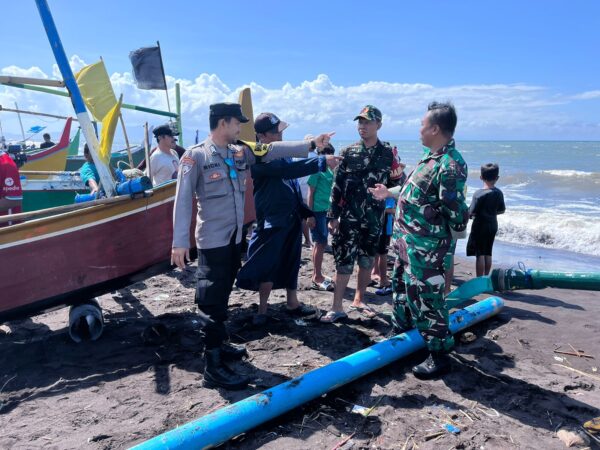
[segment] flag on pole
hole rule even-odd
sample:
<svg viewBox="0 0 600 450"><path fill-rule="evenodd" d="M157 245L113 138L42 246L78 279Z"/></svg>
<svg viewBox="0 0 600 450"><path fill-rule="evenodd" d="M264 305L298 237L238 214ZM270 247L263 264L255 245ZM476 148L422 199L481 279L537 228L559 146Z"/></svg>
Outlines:
<svg viewBox="0 0 600 450"><path fill-rule="evenodd" d="M96 63L86 66L75 75L76 80L86 106L96 121L101 122L117 102L110 80L103 61L102 60Z"/></svg>
<svg viewBox="0 0 600 450"><path fill-rule="evenodd" d="M35 125L36 126L32 126L27 132L27 133L31 133L36 134L40 132L46 128L47 127L43 126Z"/></svg>
<svg viewBox="0 0 600 450"><path fill-rule="evenodd" d="M101 160L108 166L111 154L112 145L117 123L119 118L121 103L122 105L122 94L117 102L114 106L106 115L102 121L102 127L98 154Z"/></svg>
<svg viewBox="0 0 600 450"><path fill-rule="evenodd" d="M129 56L132 64L134 78L139 89L154 90L152 89L163 90L167 89L162 62L160 47L146 47L130 52Z"/></svg>

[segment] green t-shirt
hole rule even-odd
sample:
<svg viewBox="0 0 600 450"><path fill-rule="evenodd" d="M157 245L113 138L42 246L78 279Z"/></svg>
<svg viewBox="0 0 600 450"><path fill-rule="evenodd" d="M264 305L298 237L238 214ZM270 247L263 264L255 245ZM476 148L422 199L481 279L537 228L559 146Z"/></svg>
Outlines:
<svg viewBox="0 0 600 450"><path fill-rule="evenodd" d="M328 166L326 172L320 172L310 175L307 181L308 186L313 187L315 191L314 194L314 198L313 211L318 212L325 212L329 209L331 192L333 183L333 172Z"/></svg>

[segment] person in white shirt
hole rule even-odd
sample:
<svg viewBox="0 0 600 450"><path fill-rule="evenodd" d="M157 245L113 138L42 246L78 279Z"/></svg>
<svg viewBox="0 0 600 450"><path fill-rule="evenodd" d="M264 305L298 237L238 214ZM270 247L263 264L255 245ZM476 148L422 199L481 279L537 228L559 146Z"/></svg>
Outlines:
<svg viewBox="0 0 600 450"><path fill-rule="evenodd" d="M179 158L177 152L171 148L174 146L175 138L171 126L167 124L156 127L153 131L158 143L157 149L152 154L150 158L150 171L149 175L154 186L162 184L170 180L176 179L179 165Z"/></svg>

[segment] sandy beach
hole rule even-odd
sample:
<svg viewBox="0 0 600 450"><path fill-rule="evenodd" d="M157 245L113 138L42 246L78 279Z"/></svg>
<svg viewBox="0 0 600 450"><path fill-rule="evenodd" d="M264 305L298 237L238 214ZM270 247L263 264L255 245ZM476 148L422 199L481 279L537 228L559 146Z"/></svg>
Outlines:
<svg viewBox="0 0 600 450"><path fill-rule="evenodd" d="M352 313L348 322L332 326L310 321L297 323L284 312L284 291L275 292L271 300L272 322L262 329L250 325L258 298L254 292L235 291L230 299L230 327L234 341L246 343L250 359L234 364L237 370L254 375L255 383L246 390L233 392L202 388L202 344L193 301L195 263L185 271L173 270L99 298L105 318L104 334L97 342L73 343L67 333L68 308L3 325L0 330L0 448L13 449L55 448L60 449L103 449L126 448L365 347L387 331L391 297L377 297L369 287L369 300L379 314L373 321ZM537 291L519 291L501 295L508 304L500 314L468 330L475 336L458 335L451 373L441 380L425 382L415 379L409 369L424 357L423 352L394 363L225 443L223 448L307 449L338 448L425 449L558 449L566 447L555 435L559 428L577 428L585 421L600 415L600 292L546 289ZM332 294L309 290L311 267L308 250L303 249L299 299L325 310L330 306ZM473 260L457 258L455 285L471 278L474 270ZM148 328L162 323L166 328L162 338L148 339ZM375 407L368 417L351 412L353 405ZM326 274L333 275L332 256L326 253L324 266ZM442 425L449 423L460 429L459 435L444 431ZM350 300L356 283L353 277L345 297ZM582 351L593 358L556 353Z"/></svg>

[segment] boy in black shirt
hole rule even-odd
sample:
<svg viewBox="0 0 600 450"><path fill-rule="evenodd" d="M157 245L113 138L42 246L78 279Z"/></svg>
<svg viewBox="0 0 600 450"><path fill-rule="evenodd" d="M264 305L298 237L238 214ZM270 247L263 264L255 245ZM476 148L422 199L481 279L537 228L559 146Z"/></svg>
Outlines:
<svg viewBox="0 0 600 450"><path fill-rule="evenodd" d="M474 219L467 244L467 256L476 256L476 273L477 277L488 275L491 269L492 259L492 250L494 239L498 229L497 215L505 212L505 206L503 194L495 185L499 177L499 168L497 164L489 163L481 167L481 177L485 188L477 190L474 194L469 210L470 217Z"/></svg>

